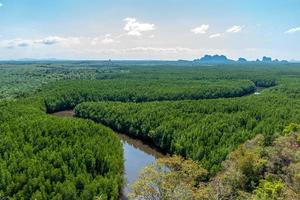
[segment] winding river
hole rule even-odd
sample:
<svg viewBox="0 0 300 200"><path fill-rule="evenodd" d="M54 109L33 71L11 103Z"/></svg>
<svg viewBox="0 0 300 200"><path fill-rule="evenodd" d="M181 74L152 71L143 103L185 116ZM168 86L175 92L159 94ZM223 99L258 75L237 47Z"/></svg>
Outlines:
<svg viewBox="0 0 300 200"><path fill-rule="evenodd" d="M144 143L140 140L132 138L126 135L120 133L116 135L118 135L121 140L123 144L124 156L125 161L124 166L125 169L124 178L127 184L124 186L123 191L120 198L122 200L126 200L127 196L130 191L130 186L137 178L141 170L148 165L154 163L157 158L165 157L164 155L154 148ZM75 114L73 110L68 110L66 111L57 112L50 115L58 117L74 117ZM257 87L255 91L248 95L260 95L264 87Z"/></svg>
<svg viewBox="0 0 300 200"><path fill-rule="evenodd" d="M125 179L127 184L125 185L123 189L123 193L121 199L123 200L127 199L127 195L130 191L130 186L137 178L139 173L143 168L152 163L158 158L160 158L164 156L164 155L155 149L148 145L144 143L140 140L134 139L126 135L122 134L118 134L118 135L121 140L123 144L124 154L125 163L124 164L125 171L124 176ZM58 117L74 117L74 111L72 110L67 110L69 111L63 111L54 113L51 115Z"/></svg>

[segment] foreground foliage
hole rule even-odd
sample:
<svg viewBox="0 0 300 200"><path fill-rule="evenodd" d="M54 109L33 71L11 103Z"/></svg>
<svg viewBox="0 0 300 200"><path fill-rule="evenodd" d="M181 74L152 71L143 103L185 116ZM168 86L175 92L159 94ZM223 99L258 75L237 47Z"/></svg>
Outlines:
<svg viewBox="0 0 300 200"><path fill-rule="evenodd" d="M251 140L240 146L236 150L229 154L227 160L223 162L223 170L208 182L204 181L206 174L204 169L199 168L199 165L190 160L184 160L178 157L164 159L160 159L154 164L145 168L141 173L138 180L133 184L133 190L131 195L133 198L154 200L159 199L167 200L171 199L210 200L233 199L264 200L279 200L284 199L291 200L300 199L300 180L299 176L300 166L300 135L292 132L289 136L278 137L271 146L265 146L263 135L258 135L255 139Z"/></svg>
<svg viewBox="0 0 300 200"><path fill-rule="evenodd" d="M147 167L141 172L138 180L133 184L132 188L131 199L146 199L151 200L162 199L160 200L173 199L188 200L195 199L195 193L198 185L200 181L206 179L207 171L199 166L199 164L194 162L191 160L185 160L181 157L175 156L171 158L162 158L157 160L155 164Z"/></svg>

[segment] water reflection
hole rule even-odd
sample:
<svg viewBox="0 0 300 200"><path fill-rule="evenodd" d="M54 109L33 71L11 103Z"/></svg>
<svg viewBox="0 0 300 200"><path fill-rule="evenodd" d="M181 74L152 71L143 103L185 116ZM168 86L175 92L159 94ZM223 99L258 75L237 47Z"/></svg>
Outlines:
<svg viewBox="0 0 300 200"><path fill-rule="evenodd" d="M126 197L129 191L130 193L130 186L138 177L140 171L145 167L155 162L156 159L164 156L163 154L157 151L149 145L145 144L139 140L134 139L129 137L128 136L123 134L119 134L120 139L122 140L123 144L125 163L124 165L125 169L125 178L127 179L127 183L124 187L123 192Z"/></svg>

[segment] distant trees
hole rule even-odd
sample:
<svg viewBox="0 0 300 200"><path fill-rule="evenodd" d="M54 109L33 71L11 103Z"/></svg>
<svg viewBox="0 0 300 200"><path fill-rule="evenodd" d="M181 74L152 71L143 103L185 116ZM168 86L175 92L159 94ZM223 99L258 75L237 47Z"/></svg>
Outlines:
<svg viewBox="0 0 300 200"><path fill-rule="evenodd" d="M62 110L69 109L82 102L91 101L111 101L134 102L161 101L167 100L204 99L238 97L253 93L255 90L255 85L252 81L244 80L226 81L228 80L207 80L203 81L197 80L146 80L142 79L124 80L112 80L76 81L67 81L49 85L44 95L45 102L48 112L52 112Z"/></svg>
<svg viewBox="0 0 300 200"><path fill-rule="evenodd" d="M107 69L106 63L101 63L97 64L97 68L93 68L88 66L94 66L94 63L88 63L84 66L81 66L80 63L63 63L56 62L44 64L37 62L29 63L31 62L11 62L5 63L0 63L0 99L4 99L21 98L27 96L29 96L35 92L40 91L43 86L49 83L58 81L59 80L66 80L93 79L108 78L114 72L116 73L120 70L111 68Z"/></svg>
<svg viewBox="0 0 300 200"><path fill-rule="evenodd" d="M271 87L276 85L277 84L276 80L272 79L268 79L264 78L262 79L254 79L252 80L255 84L257 87Z"/></svg>

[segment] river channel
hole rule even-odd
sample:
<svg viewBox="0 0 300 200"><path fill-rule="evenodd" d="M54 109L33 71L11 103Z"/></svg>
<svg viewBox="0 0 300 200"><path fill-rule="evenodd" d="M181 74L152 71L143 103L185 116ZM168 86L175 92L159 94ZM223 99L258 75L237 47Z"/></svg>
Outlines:
<svg viewBox="0 0 300 200"><path fill-rule="evenodd" d="M124 134L117 133L119 134L116 135L118 135L123 144L124 156L125 161L124 166L125 171L124 176L125 176L126 184L123 189L123 195L122 199L126 199L127 194L130 192L130 186L137 178L140 171L145 167L155 162L156 159L159 158L163 157L164 155L155 149L148 145L137 139L134 139ZM72 110L67 110L69 111L65 111L57 112L52 114L53 116L62 117L74 117L74 111Z"/></svg>

